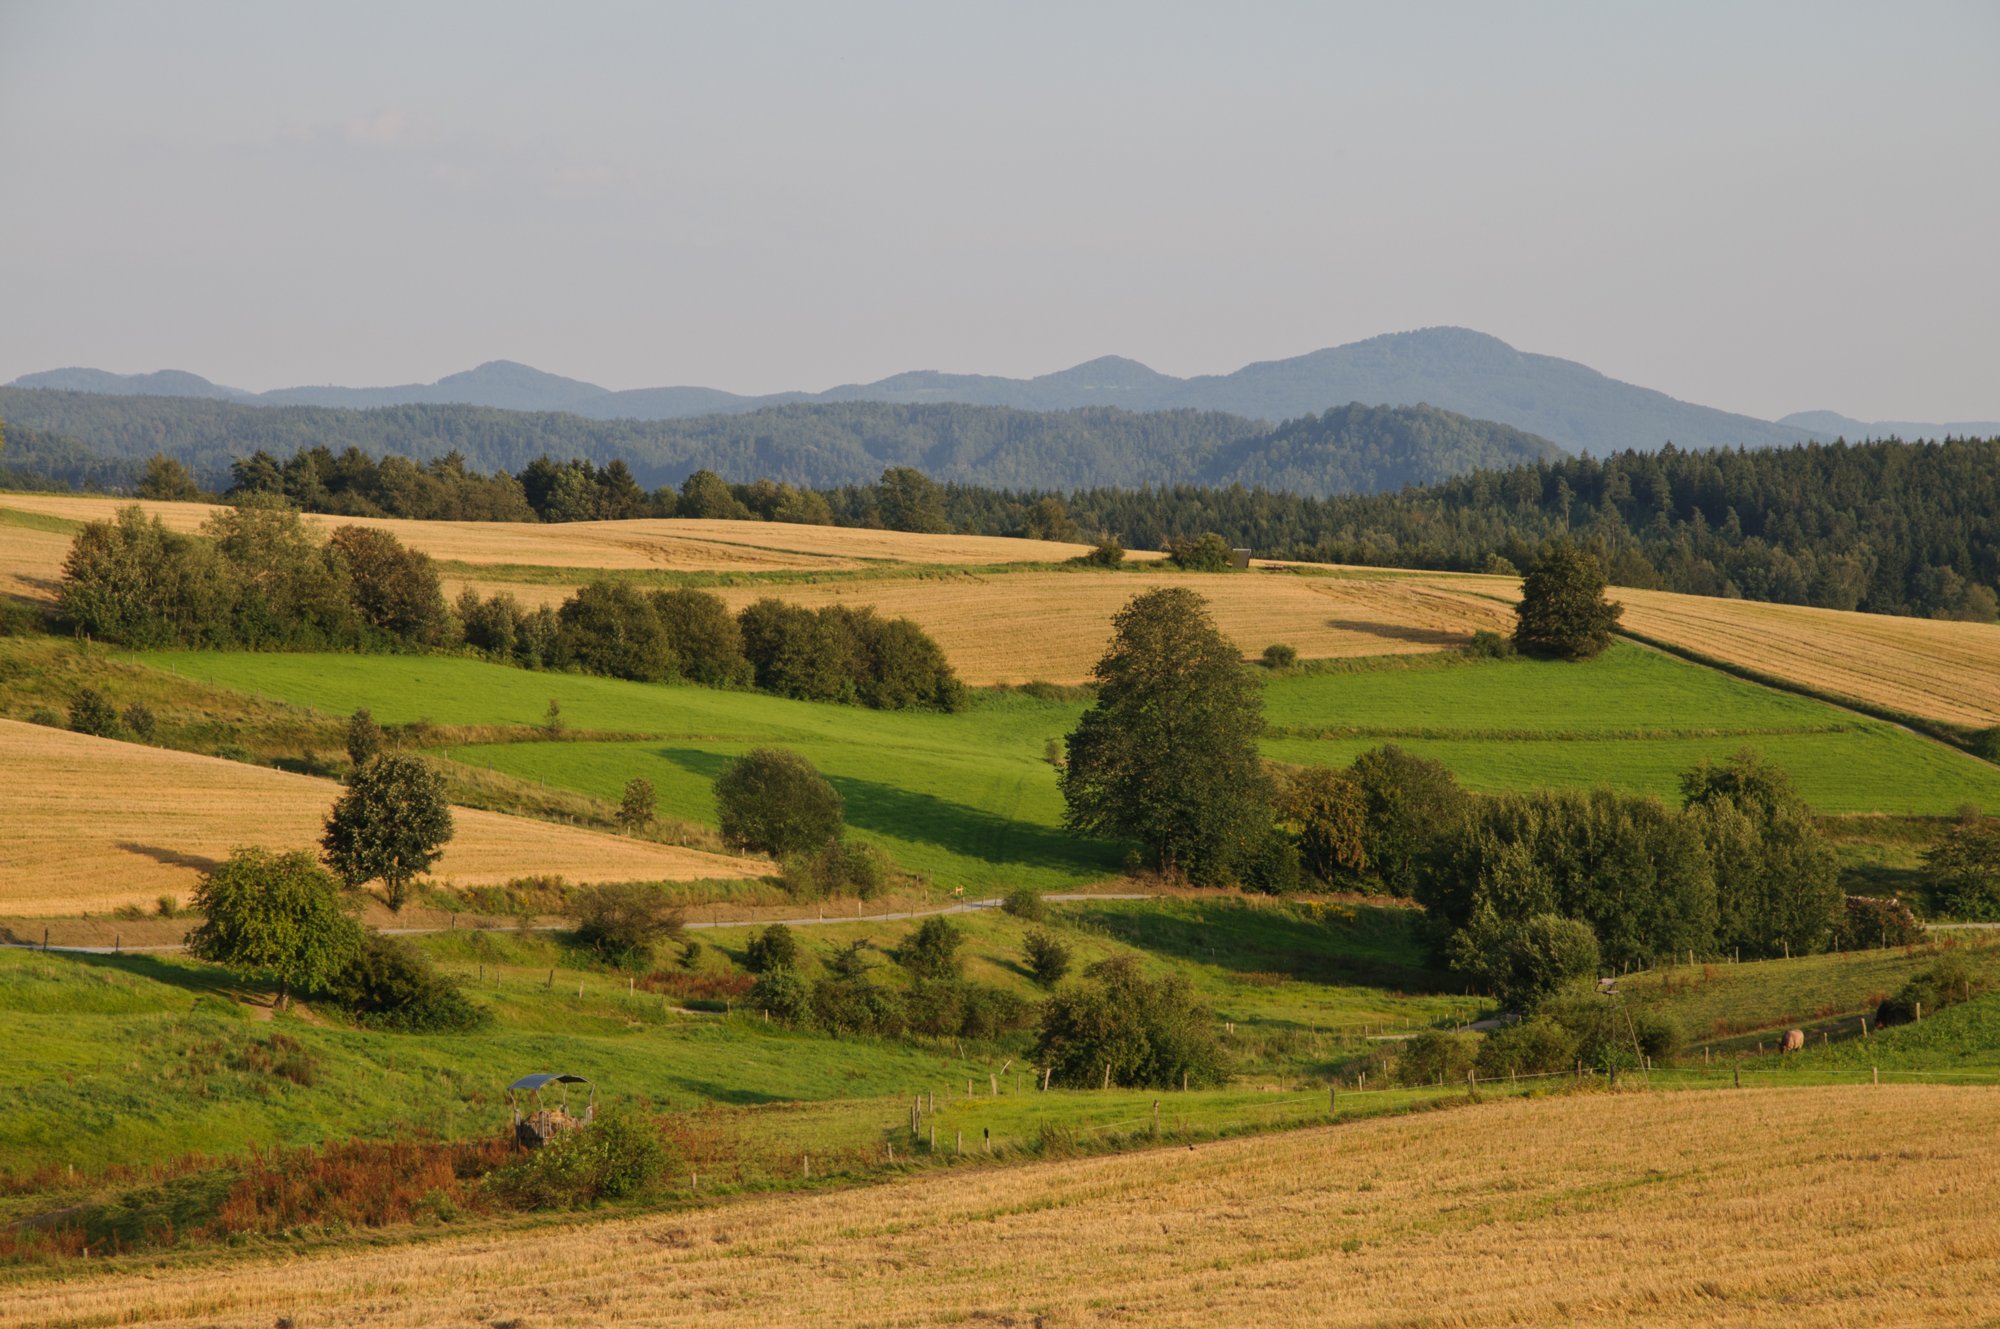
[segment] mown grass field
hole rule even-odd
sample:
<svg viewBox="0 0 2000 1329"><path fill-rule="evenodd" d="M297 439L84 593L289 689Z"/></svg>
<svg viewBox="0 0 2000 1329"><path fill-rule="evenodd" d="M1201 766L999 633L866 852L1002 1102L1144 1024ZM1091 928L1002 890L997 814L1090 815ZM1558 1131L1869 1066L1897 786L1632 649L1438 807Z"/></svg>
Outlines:
<svg viewBox="0 0 2000 1329"><path fill-rule="evenodd" d="M17 916L101 912L125 905L151 906L164 894L183 901L202 873L242 844L285 850L316 847L328 809L341 792L336 782L211 757L104 739L0 718L0 769L8 773L8 793L0 802L0 913ZM769 873L768 862L643 841L462 807L454 812L456 832L429 880L467 885L494 884L534 873L560 874L577 881L737 879Z"/></svg>
<svg viewBox="0 0 2000 1329"><path fill-rule="evenodd" d="M616 1323L633 1325L1002 1323L1485 1326L1575 1322L1660 1325L1966 1325L1990 1320L2000 1272L2000 1137L1990 1129L1993 1089L1864 1087L1514 1099L1465 1109L1116 1157L926 1172L904 1183L807 1197L763 1198L633 1218L472 1235L304 1260L279 1253L203 1268L141 1270L20 1284L0 1306L0 1324L40 1325L135 1320L166 1325L268 1326L274 1321L407 1325Z"/></svg>

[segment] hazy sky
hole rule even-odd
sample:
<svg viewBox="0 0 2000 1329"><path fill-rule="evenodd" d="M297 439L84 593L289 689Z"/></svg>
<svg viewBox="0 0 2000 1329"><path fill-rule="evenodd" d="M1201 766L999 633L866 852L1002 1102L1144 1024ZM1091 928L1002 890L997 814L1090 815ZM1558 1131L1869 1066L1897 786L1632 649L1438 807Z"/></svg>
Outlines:
<svg viewBox="0 0 2000 1329"><path fill-rule="evenodd" d="M693 382L741 391L818 388L916 367L1028 375L1112 352L1187 375L1434 323L1465 325L1691 399L1765 416L1822 406L1869 418L2000 418L2000 4L1606 4L628 4L0 3L0 381L45 367L187 368L235 386L426 381L490 358L513 358L616 388Z"/></svg>

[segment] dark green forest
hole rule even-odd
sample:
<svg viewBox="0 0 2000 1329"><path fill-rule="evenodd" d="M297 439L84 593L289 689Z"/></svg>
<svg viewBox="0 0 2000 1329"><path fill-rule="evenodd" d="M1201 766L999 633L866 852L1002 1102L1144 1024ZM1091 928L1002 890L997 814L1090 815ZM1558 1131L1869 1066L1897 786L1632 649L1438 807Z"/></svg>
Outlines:
<svg viewBox="0 0 2000 1329"><path fill-rule="evenodd" d="M1553 444L1515 429L1427 407L1343 407L1276 427L1214 411L1180 410L1137 413L1105 407L1040 413L985 405L852 403L793 404L747 413L667 421L595 420L575 415L419 404L368 410L246 406L217 401L0 388L0 420L66 438L133 466L158 452L180 460L210 487L226 485L232 462L261 450L280 458L313 447L397 455L424 462L455 454L471 469L519 472L538 456L580 458L601 466L621 459L642 486L677 485L697 469L810 487L866 483L888 466L912 466L942 481L1006 488L1240 483L1309 494L1375 491L1559 455Z"/></svg>

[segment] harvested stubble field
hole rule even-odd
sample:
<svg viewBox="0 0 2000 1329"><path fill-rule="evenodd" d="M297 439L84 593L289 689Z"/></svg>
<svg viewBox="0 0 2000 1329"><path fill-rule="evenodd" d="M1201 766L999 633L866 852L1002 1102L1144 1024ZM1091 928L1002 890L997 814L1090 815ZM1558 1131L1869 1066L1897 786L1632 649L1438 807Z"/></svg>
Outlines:
<svg viewBox="0 0 2000 1329"><path fill-rule="evenodd" d="M997 1323L1479 1326L1575 1322L1674 1325L1956 1325L1991 1321L2000 1271L2000 1139L1990 1129L1994 1090L1933 1085L1553 1097L1114 1157L927 1174L903 1183L796 1198L760 1198L698 1210L301 1258L289 1254L203 1268L155 1269L16 1285L0 1309L0 1325L136 1322L176 1326L366 1323L373 1326L815 1324L919 1325L968 1320Z"/></svg>
<svg viewBox="0 0 2000 1329"><path fill-rule="evenodd" d="M1980 727L2000 724L2000 626L1847 612L1788 605L1620 589L1612 594L1627 606L1622 623L1633 631L1741 667L1790 680L1828 694L1949 723Z"/></svg>
<svg viewBox="0 0 2000 1329"><path fill-rule="evenodd" d="M427 521L306 514L306 524L324 530L349 523L383 529L437 559L459 563L585 569L690 572L744 572L851 569L873 563L985 565L1063 561L1086 552L1085 545L1000 537L950 536L753 521L655 519L549 524ZM75 521L107 520L135 500L99 496L12 494L0 496L0 508ZM176 531L194 531L217 509L209 504L145 501L139 505Z"/></svg>
<svg viewBox="0 0 2000 1329"><path fill-rule="evenodd" d="M280 850L314 847L339 787L328 781L199 755L91 737L0 719L0 769L7 773L7 796L0 800L0 913L15 916L70 914L154 903L163 893L184 896L202 873L238 845L257 844ZM493 884L536 873L561 874L574 881L737 879L770 871L767 864L461 807L455 810L457 833L432 876L437 881L468 885Z"/></svg>
<svg viewBox="0 0 2000 1329"><path fill-rule="evenodd" d="M13 596L28 599L53 599L72 536L59 521L42 519L33 514L17 514L0 507L0 596Z"/></svg>

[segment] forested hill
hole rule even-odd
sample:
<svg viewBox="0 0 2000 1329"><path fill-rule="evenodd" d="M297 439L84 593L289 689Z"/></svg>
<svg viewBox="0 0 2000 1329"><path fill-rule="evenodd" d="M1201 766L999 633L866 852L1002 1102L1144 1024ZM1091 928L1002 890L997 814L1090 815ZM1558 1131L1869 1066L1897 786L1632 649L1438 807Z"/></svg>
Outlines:
<svg viewBox="0 0 2000 1329"><path fill-rule="evenodd" d="M740 480L760 478L815 488L870 482L890 466L913 466L940 480L987 487L1048 489L1239 483L1311 495L1377 491L1558 456L1553 444L1515 429L1430 408L1343 407L1276 427L1216 412L1181 410L1139 413L1104 407L1052 412L944 404L798 403L747 413L669 421L591 420L577 415L441 405L410 405L367 410L247 406L208 398L126 396L0 388L0 420L82 444L102 456L134 466L158 451L184 462L210 486L227 485L231 461L261 450L283 457L312 446L429 460L456 452L474 469L520 471L537 457L582 458L601 465L621 458L642 485L676 484L698 468Z"/></svg>
<svg viewBox="0 0 2000 1329"><path fill-rule="evenodd" d="M2000 438L1921 443L1818 444L1760 451L1630 452L1603 459L1578 458L1459 477L1436 485L1390 493L1310 498L1240 489L1182 488L1151 492L1085 491L1064 496L1069 517L1084 530L1112 530L1133 544L1151 546L1166 536L1209 529L1265 555L1384 566L1481 570L1498 558L1524 568L1547 538L1567 534L1602 548L1618 585L1878 612L1993 620L2000 598ZM1004 526L1009 512L1030 509L1038 496L953 493L946 514L960 530L984 531Z"/></svg>
<svg viewBox="0 0 2000 1329"><path fill-rule="evenodd" d="M493 361L430 383L380 387L297 387L250 394L183 372L123 375L92 369L63 369L25 375L14 385L54 390L220 399L266 406L316 406L352 409L417 404L450 404L571 413L595 419L661 420L748 412L793 402L987 405L1041 412L1105 406L1140 412L1183 410L1228 413L1267 422L1298 418L1349 402L1433 406L1533 433L1567 450L1589 455L1662 447L1760 447L1807 441L1814 432L1705 406L1612 378L1575 361L1522 351L1495 337L1464 328L1435 327L1390 334L1216 373L1183 378L1159 373L1133 360L1110 355L1032 378L920 370L819 391L743 396L705 387L662 387L616 391L508 361Z"/></svg>

